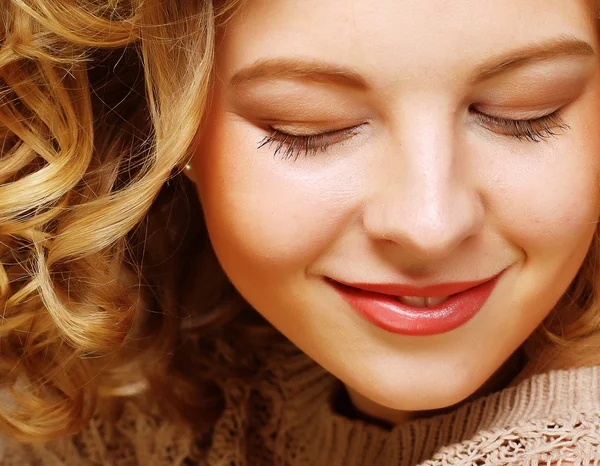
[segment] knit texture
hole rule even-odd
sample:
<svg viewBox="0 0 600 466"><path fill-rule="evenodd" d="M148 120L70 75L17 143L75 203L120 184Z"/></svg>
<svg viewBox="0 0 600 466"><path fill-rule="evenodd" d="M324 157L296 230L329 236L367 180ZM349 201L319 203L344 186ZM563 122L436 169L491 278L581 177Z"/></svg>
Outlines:
<svg viewBox="0 0 600 466"><path fill-rule="evenodd" d="M565 462L576 465L600 465L600 367L580 368L537 375L510 388L465 404L449 413L408 422L389 429L360 420L354 420L335 411L335 401L342 384L288 341L256 358L265 366L264 377L251 386L231 379L220 382L226 396L226 409L210 433L174 425L160 417L157 409L145 408L135 400L128 401L118 421L110 423L97 415L84 431L72 438L53 442L43 446L19 446L4 440L0 453L2 466L46 465L51 466L107 465L122 466L274 466L343 466L548 465L559 466ZM223 342L220 356L225 362L230 356L230 348Z"/></svg>

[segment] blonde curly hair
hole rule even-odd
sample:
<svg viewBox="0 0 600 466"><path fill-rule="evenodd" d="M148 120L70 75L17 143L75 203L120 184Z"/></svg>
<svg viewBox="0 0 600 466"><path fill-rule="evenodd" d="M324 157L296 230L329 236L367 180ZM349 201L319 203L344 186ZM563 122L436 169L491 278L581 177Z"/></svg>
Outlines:
<svg viewBox="0 0 600 466"><path fill-rule="evenodd" d="M278 333L254 311L239 313L244 307L221 270L211 250L194 190L181 172L194 147L194 137L201 123L209 97L216 31L235 10L237 1L175 0L7 0L0 9L0 211L0 431L23 441L42 441L80 431L94 412L99 397L125 395L146 391L166 405L196 421L213 422L221 406L218 390L210 381L219 370L237 377L253 377L243 366L214 367L202 359L203 349L188 334L198 333L206 343L227 333L241 348L266 343ZM560 304L526 346L534 369L600 363L599 239L597 234L584 265Z"/></svg>

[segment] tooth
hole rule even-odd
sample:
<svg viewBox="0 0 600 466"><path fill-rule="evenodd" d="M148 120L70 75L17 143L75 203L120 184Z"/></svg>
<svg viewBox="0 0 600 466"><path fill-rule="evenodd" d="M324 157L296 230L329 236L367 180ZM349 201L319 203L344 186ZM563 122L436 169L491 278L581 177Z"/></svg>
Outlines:
<svg viewBox="0 0 600 466"><path fill-rule="evenodd" d="M411 307L420 308L433 307L441 304L448 300L450 296L438 297L429 297L405 296L398 296L397 300Z"/></svg>
<svg viewBox="0 0 600 466"><path fill-rule="evenodd" d="M427 307L426 298L421 297L409 296L400 296L396 299L404 304L417 308L423 308Z"/></svg>
<svg viewBox="0 0 600 466"><path fill-rule="evenodd" d="M449 299L448 295L443 297L430 297L426 298L426 303L427 307L433 307L441 304L448 300Z"/></svg>

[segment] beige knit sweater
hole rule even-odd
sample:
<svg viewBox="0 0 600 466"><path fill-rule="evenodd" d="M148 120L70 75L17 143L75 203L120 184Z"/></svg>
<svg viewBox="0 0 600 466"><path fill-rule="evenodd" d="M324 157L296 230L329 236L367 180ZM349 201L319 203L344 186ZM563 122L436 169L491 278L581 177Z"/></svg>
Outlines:
<svg viewBox="0 0 600 466"><path fill-rule="evenodd" d="M229 381L221 382L226 394L226 409L210 435L202 435L190 428L177 427L134 401L129 401L119 422L109 423L98 417L78 436L42 446L17 446L4 440L0 457L2 466L48 465L175 466L300 466L344 466L539 465L600 465L600 367L581 368L535 376L501 392L467 403L450 413L413 421L389 429L341 415L335 407L342 386L338 381L291 344L281 344L259 358L267 365L266 375L255 385L249 386ZM228 346L223 344L223 354L227 354Z"/></svg>

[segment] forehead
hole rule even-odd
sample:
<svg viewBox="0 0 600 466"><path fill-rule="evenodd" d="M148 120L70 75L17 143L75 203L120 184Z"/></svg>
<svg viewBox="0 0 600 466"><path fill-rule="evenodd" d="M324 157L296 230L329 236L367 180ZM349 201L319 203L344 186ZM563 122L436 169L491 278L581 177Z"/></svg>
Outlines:
<svg viewBox="0 0 600 466"><path fill-rule="evenodd" d="M335 60L338 64L351 66L365 75L385 76L385 71L402 66L404 78L412 73L420 77L438 78L449 69L458 70L464 65L480 62L491 54L496 54L563 36L588 41L597 49L597 21L595 15L597 0L245 0L237 13L227 25L220 48L219 62L226 69L247 65L259 59L284 57L309 58L319 61Z"/></svg>

